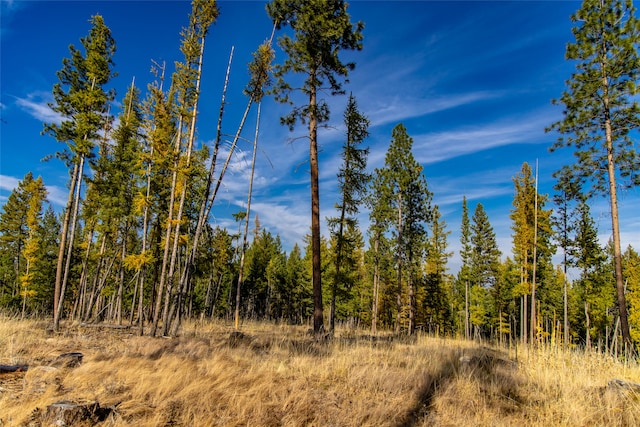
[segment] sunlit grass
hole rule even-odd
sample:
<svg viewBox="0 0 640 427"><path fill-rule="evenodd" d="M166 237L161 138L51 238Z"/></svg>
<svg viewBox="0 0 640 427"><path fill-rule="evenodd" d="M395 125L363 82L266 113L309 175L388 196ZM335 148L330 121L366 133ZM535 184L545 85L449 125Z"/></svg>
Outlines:
<svg viewBox="0 0 640 427"><path fill-rule="evenodd" d="M635 362L623 363L603 355L542 349L513 353L468 342L423 336L410 340L382 336L372 340L364 331L338 331L334 340L316 343L303 327L257 323L243 325L243 336L231 338L232 328L222 323L188 323L178 338L138 337L134 331L94 328L66 325L63 334L47 333L47 322L0 318L0 364L29 364L28 373L0 377L0 425L20 425L27 422L35 410L60 400L95 401L116 410L102 425L121 426L127 425L146 426L177 425L202 426L296 426L527 425L640 425L640 399L636 391L607 386L613 378L640 383L640 369ZM83 363L75 368L46 368L60 353L78 351L85 355Z"/></svg>

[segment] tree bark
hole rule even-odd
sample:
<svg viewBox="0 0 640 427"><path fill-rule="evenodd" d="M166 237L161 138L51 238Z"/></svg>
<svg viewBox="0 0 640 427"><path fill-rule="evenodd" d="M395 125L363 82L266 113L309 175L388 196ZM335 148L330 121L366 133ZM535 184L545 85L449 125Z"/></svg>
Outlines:
<svg viewBox="0 0 640 427"><path fill-rule="evenodd" d="M316 335L320 334L324 331L323 318L322 283L321 282L321 242L320 238L319 177L319 170L317 136L317 92L316 85L311 85L309 105L310 109L309 125L310 141L310 166L311 188L311 232L312 254L312 275L314 310L313 314L314 324L314 331ZM311 71L311 76L315 75L315 71Z"/></svg>
<svg viewBox="0 0 640 427"><path fill-rule="evenodd" d="M53 328L56 333L59 329L59 323L64 303L64 299L70 266L76 226L79 207L81 184L84 166L85 156L81 154L76 177L76 182L71 187L75 189L75 193L73 197L73 209L71 215L69 237L69 242L67 248L67 254L64 266L64 272L62 276L62 280L60 285L58 302L54 312L54 323Z"/></svg>
<svg viewBox="0 0 640 427"><path fill-rule="evenodd" d="M376 230L376 234L374 242L374 258L375 256L374 265L373 292L372 313L372 333L374 336L377 332L378 304L379 284L380 280L379 265L379 246L380 234Z"/></svg>

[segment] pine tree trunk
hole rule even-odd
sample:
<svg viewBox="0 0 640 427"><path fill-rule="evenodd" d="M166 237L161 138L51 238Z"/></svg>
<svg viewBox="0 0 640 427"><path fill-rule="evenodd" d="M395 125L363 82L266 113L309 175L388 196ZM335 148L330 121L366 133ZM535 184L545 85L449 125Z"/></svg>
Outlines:
<svg viewBox="0 0 640 427"><path fill-rule="evenodd" d="M469 282L470 281L466 280L465 285L465 317L464 321L465 327L465 337L468 341L469 340L471 335L469 317Z"/></svg>
<svg viewBox="0 0 640 427"><path fill-rule="evenodd" d="M59 248L57 262L55 283L54 292L54 304L53 309L54 325L54 329L58 330L57 320L58 316L58 309L62 284L63 270L64 266L65 252L69 233L71 213L73 205L75 190L75 186L77 182L77 178L79 171L79 163L74 163L69 193L64 215Z"/></svg>
<svg viewBox="0 0 640 427"><path fill-rule="evenodd" d="M377 333L378 304L379 286L380 279L379 264L379 246L380 234L376 231L374 243L374 266L373 289L372 316L372 323L371 327L373 336Z"/></svg>
<svg viewBox="0 0 640 427"><path fill-rule="evenodd" d="M402 205L402 198L400 194L398 194L398 213L397 234L398 232L397 241L397 252L396 256L397 270L397 293L396 297L397 315L395 329L395 334L399 336L401 329L402 295L402 269L403 265L402 261L403 243L402 244L403 236Z"/></svg>
<svg viewBox="0 0 640 427"><path fill-rule="evenodd" d="M628 321L624 284L622 265L622 258L618 208L615 169L615 161L613 149L612 131L609 104L607 81L606 74L603 76L605 93L603 99L605 114L605 131L607 154L607 167L609 182L609 189L613 238L614 260L614 268L616 285L617 299L621 329L624 342L631 347L632 345Z"/></svg>
<svg viewBox="0 0 640 427"><path fill-rule="evenodd" d="M122 243L121 260L119 268L118 280L117 301L117 325L122 325L122 315L124 284L124 262L127 254L126 247L126 231L122 236L123 241Z"/></svg>
<svg viewBox="0 0 640 427"><path fill-rule="evenodd" d="M87 242L87 246L83 260L80 279L79 281L78 292L74 305L73 314L73 318L82 319L86 305L88 274L88 265L93 239L93 227L88 233Z"/></svg>
<svg viewBox="0 0 640 427"><path fill-rule="evenodd" d="M94 300L98 291L98 285L100 278L100 276L105 259L104 255L106 250L106 234L103 234L102 241L99 253L98 259L98 263L96 267L96 271L94 275L91 292L87 297L83 308L82 317L83 321L88 321L90 316L91 311L94 305Z"/></svg>
<svg viewBox="0 0 640 427"><path fill-rule="evenodd" d="M321 254L320 215L319 174L318 150L317 137L317 113L316 86L312 85L310 89L310 97L309 104L310 114L309 121L310 143L310 165L311 187L311 232L312 254L312 275L314 310L313 314L314 324L314 331L317 337L324 331L323 318L322 286L321 279ZM311 71L310 75L315 75L315 71Z"/></svg>
<svg viewBox="0 0 640 427"><path fill-rule="evenodd" d="M182 136L182 114L177 126L178 131L176 137L176 141L173 152L174 158L169 205L169 209L165 234L165 243L163 253L162 264L157 291L153 322L151 334L152 336L156 335L160 319L160 313L162 309L163 313L162 319L165 320L165 311L168 315L168 296L164 298L165 304L163 310L162 305L166 287L167 296L171 294L171 287L168 278L169 253L171 248L171 239L174 217L173 218L174 210L180 154L180 147Z"/></svg>
<svg viewBox="0 0 640 427"><path fill-rule="evenodd" d="M190 279L190 275L201 236L215 198L215 194L211 190L215 173L215 168L221 140L221 125L224 111L226 94L234 48L232 47L228 63L223 90L218 120L216 136L213 153L202 199L200 206L196 227L191 248L187 253L186 260L180 279L180 289L185 288ZM201 73L204 45L203 39L199 61L199 77ZM194 112L192 127L192 133L195 128L195 109ZM175 322L180 323L180 319L178 317ZM200 76L197 83L199 88ZM219 182L223 179L221 177Z"/></svg>
<svg viewBox="0 0 640 427"><path fill-rule="evenodd" d="M79 207L81 184L83 173L85 157L84 155L80 155L80 159L78 167L78 173L75 177L77 181L71 187L75 189L75 193L73 197L73 209L71 215L69 236L68 241L67 253L60 288L60 292L57 306L54 312L54 323L53 327L54 331L59 331L59 323L64 305L64 295L66 291L66 287L69 273L76 228Z"/></svg>

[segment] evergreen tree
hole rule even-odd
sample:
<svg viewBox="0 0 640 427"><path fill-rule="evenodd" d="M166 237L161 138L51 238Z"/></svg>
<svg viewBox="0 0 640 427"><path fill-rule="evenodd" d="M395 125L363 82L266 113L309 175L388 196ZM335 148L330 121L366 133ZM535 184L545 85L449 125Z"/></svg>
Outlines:
<svg viewBox="0 0 640 427"><path fill-rule="evenodd" d="M53 295L55 283L55 274L61 225L54 211L50 204L44 212L41 223L39 240L39 252L34 265L33 289L36 293L32 299L32 307L34 311L44 313L52 313L53 305Z"/></svg>
<svg viewBox="0 0 640 427"><path fill-rule="evenodd" d="M25 270L21 277L21 294L23 298L22 309L22 317L24 317L26 311L27 299L36 295L33 285L34 271L38 261L38 256L41 251L40 231L42 219L42 205L46 198L47 192L45 188L41 176L36 179L28 182L25 189L28 195L27 203L26 222L27 238L23 250L23 256L26 262Z"/></svg>
<svg viewBox="0 0 640 427"><path fill-rule="evenodd" d="M630 326L630 331L632 338L636 343L640 343L640 255L630 245L624 253L623 262L624 273L627 279L628 299L630 308L629 309L630 314L629 318ZM635 349L638 350L638 344Z"/></svg>
<svg viewBox="0 0 640 427"><path fill-rule="evenodd" d="M301 250L296 243L288 256L286 266L285 293L287 301L286 310L288 320L292 324L303 324L307 319L313 315L313 292L311 284L310 276L305 265Z"/></svg>
<svg viewBox="0 0 640 427"><path fill-rule="evenodd" d="M181 33L183 38L180 49L184 56L184 61L176 63L176 70L173 75L170 93L175 95L176 135L170 155L172 159L168 219L165 230L161 272L159 278L158 291L152 329L152 336L156 333L160 317L160 310L162 306L162 315L163 335L168 334L173 313L181 313L183 298L179 282L176 291L176 274L178 262L178 250L181 240L181 225L184 219L186 198L193 176L192 162L194 147L195 133L204 51L204 43L210 27L218 16L218 10L214 0L193 0L189 24ZM179 323L179 319L175 325L176 330Z"/></svg>
<svg viewBox="0 0 640 427"><path fill-rule="evenodd" d="M446 223L436 204L433 208L433 220L431 224L431 232L428 242L428 247L425 264L424 293L420 306L424 309L423 318L430 331L434 331L434 326L438 328L440 332L450 332L453 324L450 302L452 297L452 278L447 273L447 267L448 259L452 256L452 252L448 252L447 236L452 232L446 230Z"/></svg>
<svg viewBox="0 0 640 427"><path fill-rule="evenodd" d="M339 212L339 216L328 219L329 228L335 242L334 261L334 277L331 283L331 306L329 320L329 331L333 334L335 326L336 298L339 289L345 289L346 276L353 273L358 261L354 256L357 242L348 237L356 235L353 231L357 228L357 215L359 211L359 207L365 196L370 176L366 171L368 148L359 148L368 135L369 120L359 112L355 98L351 94L344 115L344 121L346 129L346 136L342 151L342 158L343 162L338 173L338 181L340 193L340 201L335 205Z"/></svg>
<svg viewBox="0 0 640 427"><path fill-rule="evenodd" d="M381 203L388 203L389 209L384 211L391 216L385 219L386 223L394 224L394 238L397 278L397 294L396 333L400 332L403 303L403 284L406 279L409 301L409 316L408 333L413 334L415 327L415 318L416 308L415 291L416 279L421 276L419 266L423 259L424 251L426 247L426 233L425 224L432 219L431 202L432 195L428 189L422 166L415 159L412 153L413 139L408 135L404 126L400 123L392 130L392 139L386 155L384 168L375 171L381 178L381 188L379 192Z"/></svg>
<svg viewBox="0 0 640 427"><path fill-rule="evenodd" d="M380 174L373 174L370 186L370 190L366 199L366 203L370 210L369 216L370 224L368 232L370 239L368 262L371 266L372 292L372 333L376 335L381 295L381 286L384 281L383 278L385 272L389 270L390 256L391 256L390 249L391 245L385 235L392 213L389 199L390 195L384 179Z"/></svg>
<svg viewBox="0 0 640 427"><path fill-rule="evenodd" d="M614 303L614 291L606 286L608 281L607 266L607 255L598 242L598 232L590 212L589 206L584 200L577 207L578 213L574 251L572 254L575 259L575 266L580 272L580 276L575 284L584 312L584 323L577 328L584 332L584 341L587 347L590 348L592 338L605 338L606 327L611 323L607 311Z"/></svg>
<svg viewBox="0 0 640 427"><path fill-rule="evenodd" d="M470 290L470 322L475 328L474 334L477 338L482 328L487 325L488 305L488 290L495 288L500 276L500 252L497 245L495 234L482 204L478 203L474 212L471 225L471 244L472 248L471 259L471 276L472 280Z"/></svg>
<svg viewBox="0 0 640 427"><path fill-rule="evenodd" d="M111 119L108 115L109 102L113 100L115 94L111 91L105 91L104 87L114 75L112 71L113 57L116 47L109 28L105 24L102 16L96 15L91 18L92 27L87 37L80 39L85 54L73 46L69 46L71 57L63 59L63 67L57 74L59 81L53 88L54 103L49 106L64 118L60 124L45 124L44 132L53 136L57 141L66 143L68 151L57 154L71 167L69 193L64 217L57 264L54 298L54 330L58 329L64 303L66 284L69 272L81 195L81 185L86 160L94 155L95 142L99 137L99 133Z"/></svg>
<svg viewBox="0 0 640 427"><path fill-rule="evenodd" d="M471 335L469 320L469 299L470 285L472 281L471 272L471 264L473 250L471 240L471 226L466 196L464 195L462 205L462 212L460 236L461 247L459 252L461 261L461 265L456 280L459 299L458 307L462 307L461 311L463 312L464 318L462 325L464 328L464 335L467 340Z"/></svg>
<svg viewBox="0 0 640 427"><path fill-rule="evenodd" d="M2 256L3 271L1 292L3 305L7 306L16 305L12 308L17 308L20 301L19 296L20 289L19 280L20 276L24 270L24 264L23 251L28 235L26 227L27 205L28 196L26 185L33 180L33 175L30 171L10 194L0 213L0 249Z"/></svg>
<svg viewBox="0 0 640 427"><path fill-rule="evenodd" d="M290 25L295 38L285 35L280 38L279 43L287 56L283 64L276 67L275 74L278 80L275 90L277 100L290 103L290 94L294 88L283 78L290 73L299 73L305 75L303 85L300 89L307 98L302 106L294 108L291 114L281 119L282 123L288 125L291 130L298 119L304 124L308 123L310 148L311 200L311 222L314 305L314 333L319 334L324 329L323 319L321 258L319 196L319 173L317 128L320 123L326 122L329 118L329 109L327 103L318 96L320 90L326 83L332 95L342 93L340 78L346 78L348 72L355 67L355 63L343 63L339 56L340 50L361 50L363 24L359 21L354 28L347 11L348 5L344 0L313 0L301 2L294 0L273 0L266 8L277 29Z"/></svg>
<svg viewBox="0 0 640 427"><path fill-rule="evenodd" d="M550 240L552 234L551 223L551 210L544 209L547 197L537 192L537 177L534 176L530 166L525 162L522 166L521 170L514 179L515 193L510 217L512 221L514 261L520 266L520 283L518 292L523 299L523 307L526 307L526 295L531 295L531 315L530 328L532 342L537 335L536 306L536 288L544 283L544 266L550 263L551 257L555 251ZM526 326L526 316L523 312L522 325ZM526 341L526 329L523 337Z"/></svg>
<svg viewBox="0 0 640 427"><path fill-rule="evenodd" d="M556 229L555 238L559 246L562 250L563 260L563 320L564 341L565 349L568 344L570 339L568 308L568 288L567 271L573 261L569 255L573 248L573 239L574 229L573 224L575 203L580 197L580 190L579 185L572 179L570 167L564 167L561 171L555 172L554 177L558 180L554 188L558 192L552 197L556 206L555 214L552 218L552 222Z"/></svg>
<svg viewBox="0 0 640 427"><path fill-rule="evenodd" d="M27 299L35 296L37 284L35 279L41 259L43 242L42 237L42 225L43 205L46 201L47 192L45 188L41 177L34 178L32 173L28 172L9 196L0 213L0 262L2 262L2 284L0 284L0 305L15 309L21 306L24 316Z"/></svg>
<svg viewBox="0 0 640 427"><path fill-rule="evenodd" d="M567 82L567 89L556 102L564 105L564 118L550 127L562 135L551 149L574 147L576 162L570 167L577 179L585 181L592 186L589 194L608 195L611 209L617 301L623 339L631 345L625 297L619 224L617 191L621 187L630 187L640 184L640 156L630 136L640 126L640 107L637 101L638 80L640 76L640 24L635 16L635 9L631 0L585 0L580 8L571 18L577 25L572 29L576 41L567 45L566 58L576 62L576 71Z"/></svg>

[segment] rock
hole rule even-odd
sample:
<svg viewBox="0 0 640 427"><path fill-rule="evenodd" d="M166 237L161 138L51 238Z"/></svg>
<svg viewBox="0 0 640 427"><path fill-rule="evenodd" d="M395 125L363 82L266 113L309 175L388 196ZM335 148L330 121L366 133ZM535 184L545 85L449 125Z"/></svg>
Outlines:
<svg viewBox="0 0 640 427"><path fill-rule="evenodd" d="M610 388L615 388L625 390L633 391L637 393L640 393L640 384L632 382L619 379L613 379L608 382L609 389Z"/></svg>
<svg viewBox="0 0 640 427"><path fill-rule="evenodd" d="M76 367L80 365L84 356L83 353L77 352L70 352L68 353L64 353L59 355L51 364L51 366L56 367Z"/></svg>
<svg viewBox="0 0 640 427"><path fill-rule="evenodd" d="M61 401L49 405L46 410L40 413L40 421L42 425L69 426L92 426L99 422L104 421L113 412L113 408L101 408L98 402L87 402L81 403L70 401Z"/></svg>

